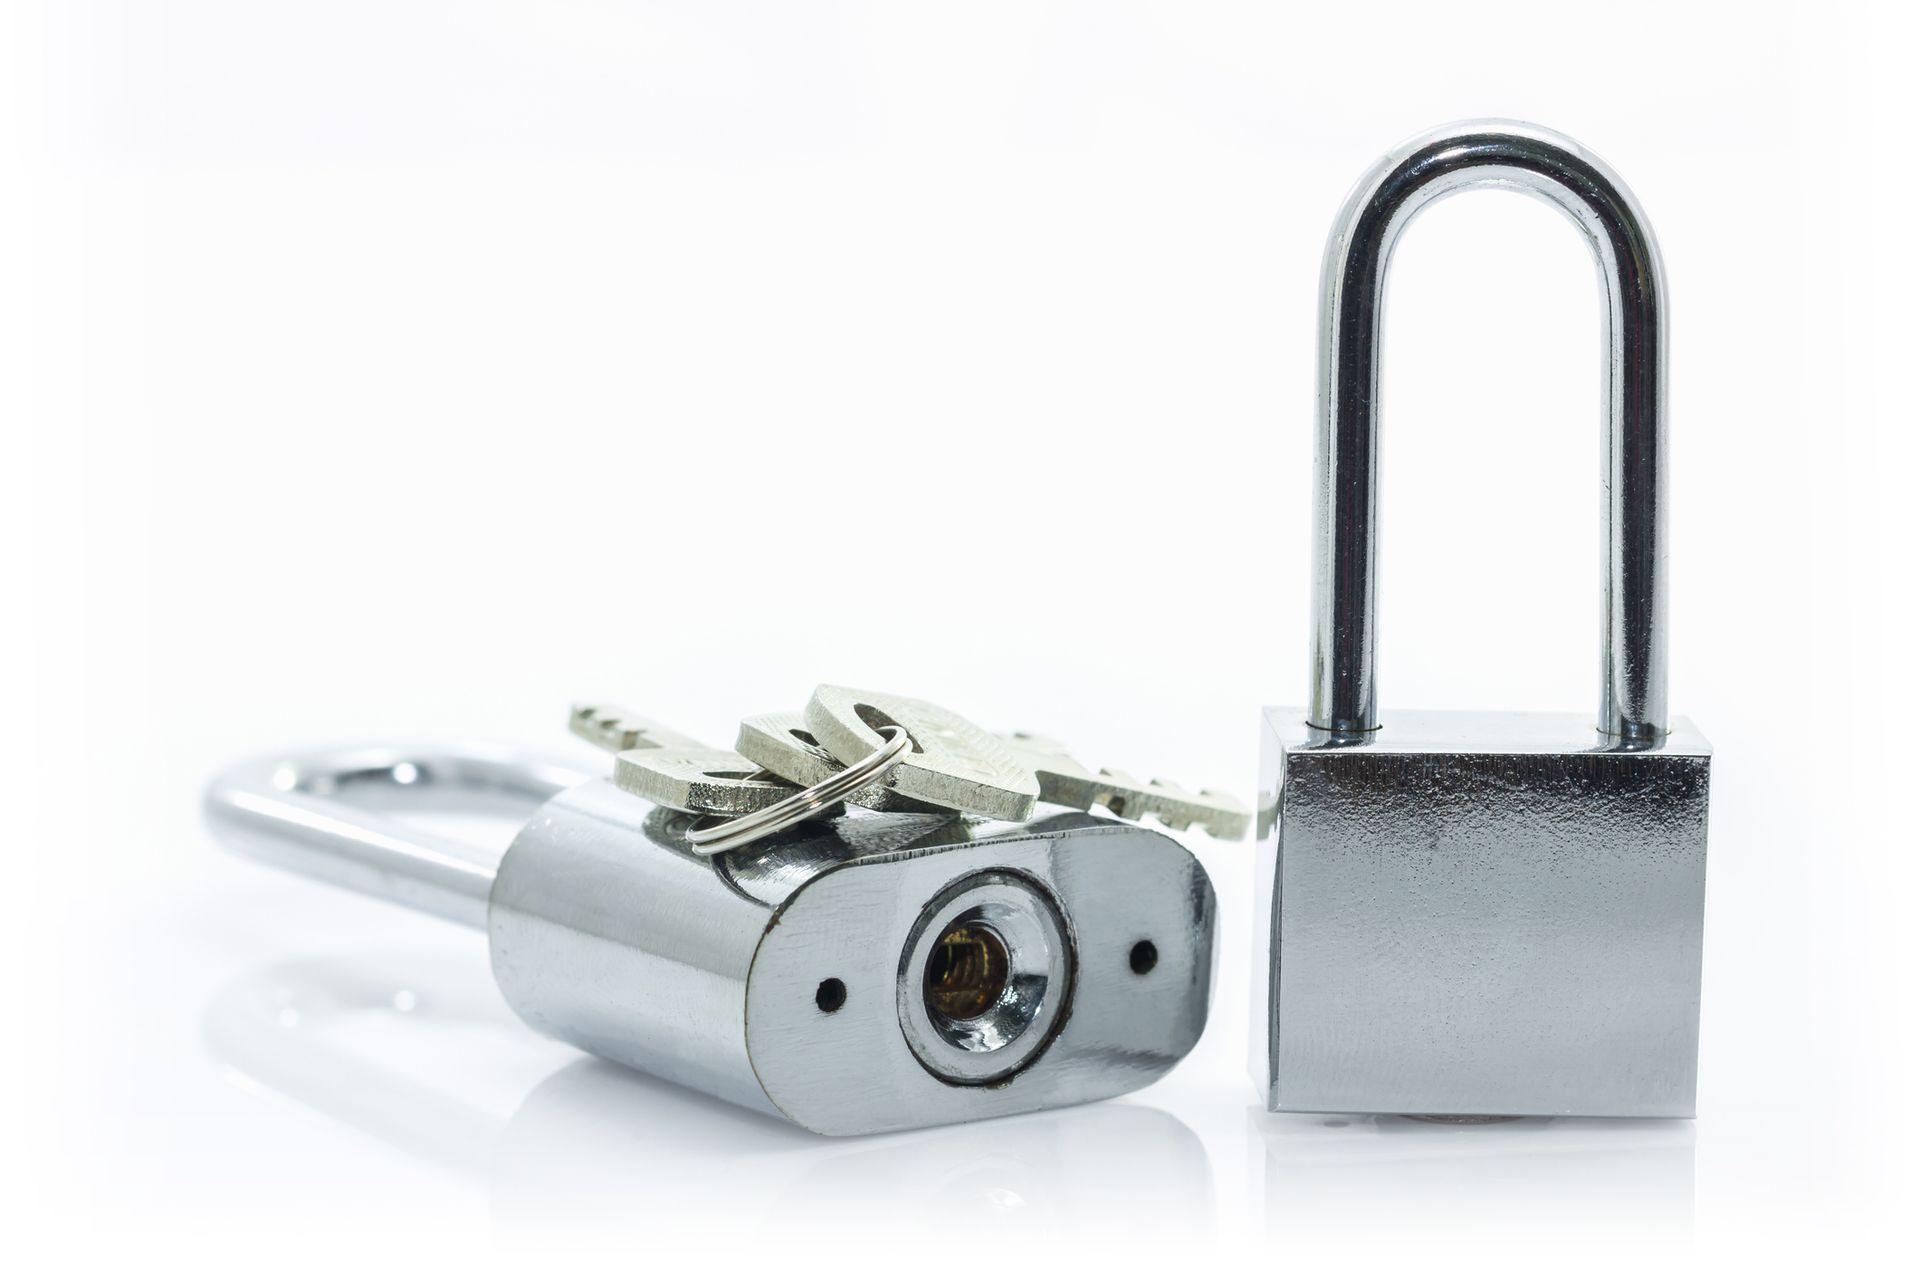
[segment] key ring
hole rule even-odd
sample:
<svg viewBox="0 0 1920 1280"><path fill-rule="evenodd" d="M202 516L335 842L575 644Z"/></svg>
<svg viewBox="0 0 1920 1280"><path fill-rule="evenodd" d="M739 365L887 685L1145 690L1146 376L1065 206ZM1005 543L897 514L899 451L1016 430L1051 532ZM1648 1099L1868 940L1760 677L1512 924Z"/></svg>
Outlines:
<svg viewBox="0 0 1920 1280"><path fill-rule="evenodd" d="M686 829L685 836L694 853L707 857L741 847L794 825L886 774L914 744L904 728L891 724L880 731L889 740L870 755L825 780L751 813L709 826L714 816L701 817Z"/></svg>

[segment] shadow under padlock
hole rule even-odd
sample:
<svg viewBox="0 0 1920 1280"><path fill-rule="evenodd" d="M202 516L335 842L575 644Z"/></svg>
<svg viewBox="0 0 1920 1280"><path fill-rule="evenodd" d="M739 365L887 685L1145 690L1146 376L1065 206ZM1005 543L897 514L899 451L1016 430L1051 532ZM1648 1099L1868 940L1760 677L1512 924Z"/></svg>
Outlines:
<svg viewBox="0 0 1920 1280"><path fill-rule="evenodd" d="M1193 1223L1212 1213L1211 1169L1199 1141L1181 1122L1155 1109L1129 1104L1078 1108L925 1133L830 1142L755 1112L526 1036L495 992L456 955L408 952L292 960L250 973L217 993L206 1011L205 1038L215 1056L252 1083L485 1188L495 1225L537 1234L574 1225L615 1231L727 1214L723 1189L750 1179L756 1198L799 1220L836 1221L849 1205L899 1228L950 1226L956 1217L1000 1227L1096 1227L1122 1219Z"/></svg>

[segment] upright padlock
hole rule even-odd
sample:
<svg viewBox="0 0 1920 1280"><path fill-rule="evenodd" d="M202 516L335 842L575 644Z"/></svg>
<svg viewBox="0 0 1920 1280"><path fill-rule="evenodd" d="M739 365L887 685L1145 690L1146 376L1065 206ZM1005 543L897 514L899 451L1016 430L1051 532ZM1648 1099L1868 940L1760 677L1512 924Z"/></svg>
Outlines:
<svg viewBox="0 0 1920 1280"><path fill-rule="evenodd" d="M1694 1114L1710 748L1686 721L1667 718L1664 282L1657 247L1632 196L1608 167L1567 138L1527 124L1479 121L1426 134L1386 157L1352 194L1334 228L1324 262L1315 493L1311 707L1264 712L1261 805L1262 860L1253 1071L1272 1110L1479 1115L1688 1116ZM1399 231L1430 200L1479 184L1522 188L1562 207L1588 236L1604 283L1609 325L1602 656L1598 716L1376 711L1378 351L1386 268Z"/></svg>

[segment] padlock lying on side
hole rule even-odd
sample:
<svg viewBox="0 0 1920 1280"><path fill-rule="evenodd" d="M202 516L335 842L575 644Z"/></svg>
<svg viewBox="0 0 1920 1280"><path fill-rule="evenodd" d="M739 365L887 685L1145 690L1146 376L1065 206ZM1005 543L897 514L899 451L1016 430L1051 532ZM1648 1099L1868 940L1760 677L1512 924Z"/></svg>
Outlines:
<svg viewBox="0 0 1920 1280"><path fill-rule="evenodd" d="M1214 951L1214 892L1202 867L1175 839L1128 824L1071 812L1021 824L854 811L709 858L693 855L683 837L690 816L655 806L578 771L484 749L374 749L269 758L233 769L208 788L208 820L222 839L250 857L487 931L495 977L510 1006L534 1028L625 1065L832 1135L863 1134L1013 1114L1122 1095L1160 1078L1194 1046L1207 1017ZM387 814L406 807L531 815L502 857L437 835Z"/></svg>
<svg viewBox="0 0 1920 1280"><path fill-rule="evenodd" d="M1688 1116L1694 1114L1710 748L1686 721L1667 717L1664 286L1657 248L1629 191L1604 165L1569 140L1531 125L1480 121L1422 136L1385 158L1351 195L1328 244L1323 272L1311 706L1264 713L1254 1075L1272 1110L1482 1115ZM1400 230L1431 199L1482 184L1522 188L1561 206L1585 232L1599 261L1609 320L1609 430L1604 481L1603 638L1598 716L1375 712L1379 337L1388 258Z"/></svg>

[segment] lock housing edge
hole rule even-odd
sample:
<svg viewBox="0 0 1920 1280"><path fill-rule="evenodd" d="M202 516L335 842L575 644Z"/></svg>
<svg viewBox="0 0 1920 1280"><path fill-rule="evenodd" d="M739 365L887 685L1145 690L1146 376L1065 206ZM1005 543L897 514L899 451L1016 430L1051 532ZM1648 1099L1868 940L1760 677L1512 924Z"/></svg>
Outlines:
<svg viewBox="0 0 1920 1280"><path fill-rule="evenodd" d="M1465 1115L1692 1116L1695 1106L1710 747L1686 720L1675 720L1662 744L1624 744L1598 734L1579 715L1403 711L1355 744L1336 745L1308 725L1304 709L1269 708L1263 715L1252 1074L1270 1110Z"/></svg>

